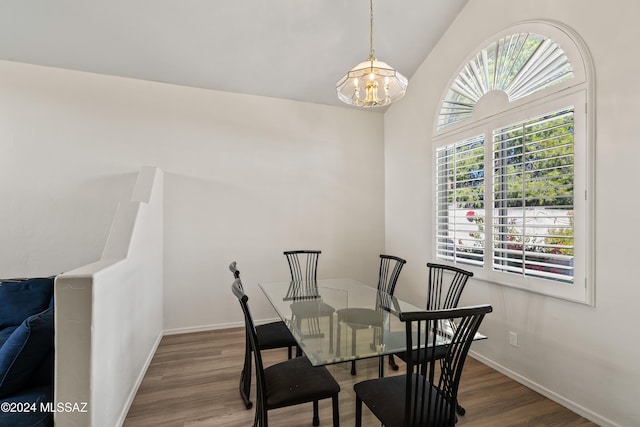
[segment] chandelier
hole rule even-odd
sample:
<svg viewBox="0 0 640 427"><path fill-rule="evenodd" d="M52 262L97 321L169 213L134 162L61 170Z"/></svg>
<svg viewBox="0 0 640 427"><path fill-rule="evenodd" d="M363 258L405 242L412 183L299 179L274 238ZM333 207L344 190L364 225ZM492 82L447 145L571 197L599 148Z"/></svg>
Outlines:
<svg viewBox="0 0 640 427"><path fill-rule="evenodd" d="M376 107L388 105L402 98L405 94L408 82L404 76L384 62L375 59L373 47L373 0L370 0L370 48L368 60L360 63L345 74L337 83L337 93L340 100L348 104L360 107Z"/></svg>

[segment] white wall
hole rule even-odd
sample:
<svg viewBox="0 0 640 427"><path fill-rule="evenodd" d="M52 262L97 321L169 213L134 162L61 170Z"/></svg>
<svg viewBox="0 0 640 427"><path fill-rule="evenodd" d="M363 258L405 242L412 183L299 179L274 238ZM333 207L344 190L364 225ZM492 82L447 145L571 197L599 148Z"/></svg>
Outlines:
<svg viewBox="0 0 640 427"><path fill-rule="evenodd" d="M165 172L164 328L172 333L241 323L241 312L229 290L232 277L226 266L235 259L239 264L257 320L276 316L257 287L259 280L282 280L289 275L282 250L298 248L322 249L319 276L349 275L364 280L373 280L377 275L378 255L384 248L384 179L383 126L381 114L267 98L240 95L0 61L0 174L3 208L0 212L0 241L11 243L0 245L0 277L58 274L99 259L118 202L130 188L141 165L156 165Z"/></svg>
<svg viewBox="0 0 640 427"><path fill-rule="evenodd" d="M620 233L621 227L634 227L636 217L624 217L622 213L639 211L637 160L640 156L640 108L637 99L640 94L640 60L636 54L640 31L636 17L640 15L640 4L630 0L597 1L593 0L541 0L528 2L504 0L471 0L411 80L408 93L402 102L391 107L385 117L386 196L386 250L407 257L409 261L403 272L403 286L395 292L418 301L425 301L426 261L432 260L432 154L431 137L440 99L451 77L469 54L480 47L481 42L502 29L525 20L544 19L559 21L572 28L583 38L593 57L596 75L596 308L473 280L465 291L461 304L491 303L495 308L481 328L489 337L488 341L475 343L473 349L479 357L602 425L637 426L640 415L637 399L640 394L640 350L636 316L640 290L635 269L640 251L634 243L633 232ZM519 349L508 345L508 331L519 333Z"/></svg>

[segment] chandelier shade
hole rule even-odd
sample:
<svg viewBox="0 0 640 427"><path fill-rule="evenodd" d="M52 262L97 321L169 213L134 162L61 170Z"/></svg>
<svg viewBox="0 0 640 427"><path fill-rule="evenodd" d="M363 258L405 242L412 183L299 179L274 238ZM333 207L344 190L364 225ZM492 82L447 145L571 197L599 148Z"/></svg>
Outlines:
<svg viewBox="0 0 640 427"><path fill-rule="evenodd" d="M371 59L357 65L343 76L337 83L337 91L339 99L345 103L361 107L369 107L384 106L396 101L404 96L408 83L407 79L401 74L384 62Z"/></svg>
<svg viewBox="0 0 640 427"><path fill-rule="evenodd" d="M360 107L376 107L388 105L402 98L405 94L408 83L408 79L386 63L378 60L374 57L373 42L373 0L370 0L370 46L369 59L355 66L338 81L336 86L338 98L348 104Z"/></svg>

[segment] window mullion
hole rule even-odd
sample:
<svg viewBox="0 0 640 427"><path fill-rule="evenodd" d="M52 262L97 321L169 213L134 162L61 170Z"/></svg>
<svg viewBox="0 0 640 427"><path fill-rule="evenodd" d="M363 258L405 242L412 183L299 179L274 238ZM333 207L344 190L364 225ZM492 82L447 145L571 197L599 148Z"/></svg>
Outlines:
<svg viewBox="0 0 640 427"><path fill-rule="evenodd" d="M522 265L522 276L526 276L526 258L527 256L526 252L527 234L527 201L526 178L526 172L525 168L527 155L526 140L527 136L526 129L526 122L523 122L521 126L521 141L522 161L520 166L521 168L521 201L522 211L521 215L522 231L521 239L522 239L521 255Z"/></svg>

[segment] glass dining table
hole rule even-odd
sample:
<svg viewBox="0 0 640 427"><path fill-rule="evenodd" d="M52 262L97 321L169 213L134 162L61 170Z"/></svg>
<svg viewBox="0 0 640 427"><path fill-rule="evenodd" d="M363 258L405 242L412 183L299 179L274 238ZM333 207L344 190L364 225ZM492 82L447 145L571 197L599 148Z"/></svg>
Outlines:
<svg viewBox="0 0 640 427"><path fill-rule="evenodd" d="M405 351L405 325L398 317L399 313L425 310L352 279L339 278L337 279L322 279L310 282L278 282L260 283L259 285L279 316L292 333L302 350L314 366L325 365L376 357L380 357L379 370L380 377L384 375L383 356ZM346 330L355 328L358 330L357 334Z"/></svg>

